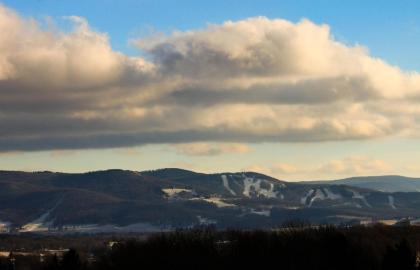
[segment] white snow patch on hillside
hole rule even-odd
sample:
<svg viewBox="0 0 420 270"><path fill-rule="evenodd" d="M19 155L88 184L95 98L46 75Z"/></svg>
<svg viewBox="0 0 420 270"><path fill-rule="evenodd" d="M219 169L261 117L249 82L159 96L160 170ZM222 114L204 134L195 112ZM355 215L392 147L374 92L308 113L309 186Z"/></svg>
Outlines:
<svg viewBox="0 0 420 270"><path fill-rule="evenodd" d="M22 227L21 232L27 232L44 231L48 231L49 228L52 223L47 221L48 216L49 218L50 212L49 210L43 214L38 218L27 224Z"/></svg>
<svg viewBox="0 0 420 270"><path fill-rule="evenodd" d="M264 180L245 177L243 180L244 188L243 195L247 197L251 197L251 190L255 191L256 194L259 195L269 198L277 198L277 192L274 192L274 184L269 182L270 188L268 189L261 188L261 182Z"/></svg>
<svg viewBox="0 0 420 270"><path fill-rule="evenodd" d="M317 189L314 196L312 197L308 206L311 207L314 201L317 200L323 200L327 198L324 193L323 193L321 189Z"/></svg>
<svg viewBox="0 0 420 270"><path fill-rule="evenodd" d="M162 190L165 194L169 196L173 196L182 192L192 192L192 190L180 188L169 188L165 189L162 189Z"/></svg>
<svg viewBox="0 0 420 270"><path fill-rule="evenodd" d="M253 214L263 216L270 217L271 215L271 210L259 210L251 209L250 214Z"/></svg>
<svg viewBox="0 0 420 270"><path fill-rule="evenodd" d="M236 192L231 189L229 185L228 179L226 175L221 175L221 176L223 183L224 186L226 190L228 190L230 193L231 194L234 196L238 195L236 193Z"/></svg>
<svg viewBox="0 0 420 270"><path fill-rule="evenodd" d="M164 188L166 189L162 189L162 190L169 199L173 199L176 198L183 193L190 194L190 195L194 195L195 193L193 190L181 188Z"/></svg>
<svg viewBox="0 0 420 270"><path fill-rule="evenodd" d="M247 177L243 180L244 188L243 195L249 197L250 197L251 186L252 187L258 187L258 189L260 185L260 181L257 181L257 183L255 183L253 178L247 178Z"/></svg>
<svg viewBox="0 0 420 270"><path fill-rule="evenodd" d="M293 206L281 206L281 208L286 209L293 210L297 210L302 208L303 207Z"/></svg>
<svg viewBox="0 0 420 270"><path fill-rule="evenodd" d="M340 194L336 194L332 192L329 188L325 188L323 189L326 195L327 195L327 199L336 200L342 199L342 196Z"/></svg>
<svg viewBox="0 0 420 270"><path fill-rule="evenodd" d="M392 209L397 209L395 205L395 201L393 196L392 195L388 195L388 200L389 204Z"/></svg>
<svg viewBox="0 0 420 270"><path fill-rule="evenodd" d="M219 208L232 207L236 207L236 205L225 202L220 198L218 197L213 197L207 198L201 197L199 198L193 198L190 200L200 200L208 202L214 204Z"/></svg>
<svg viewBox="0 0 420 270"><path fill-rule="evenodd" d="M247 215L257 215L261 216L270 217L271 215L271 209L259 209L249 208L243 207L242 209L242 213L237 217L243 217Z"/></svg>
<svg viewBox="0 0 420 270"><path fill-rule="evenodd" d="M197 218L200 225L210 225L218 223L216 222L218 221L209 218L203 217L199 215L198 214Z"/></svg>
<svg viewBox="0 0 420 270"><path fill-rule="evenodd" d="M312 189L310 190L309 190L305 196L301 198L301 204L306 205L307 199L316 191Z"/></svg>
<svg viewBox="0 0 420 270"><path fill-rule="evenodd" d="M359 208L363 208L362 207L360 204L356 203L355 202L355 207L361 209Z"/></svg>
<svg viewBox="0 0 420 270"><path fill-rule="evenodd" d="M328 200L326 199L333 200L337 200L342 199L342 196L338 194L333 193L329 188L321 188L319 189L311 189L305 196L301 198L301 204L305 205L309 197L310 198L311 198L309 202L308 207L311 207L313 203L317 200ZM312 198L310 197L313 196Z"/></svg>
<svg viewBox="0 0 420 270"><path fill-rule="evenodd" d="M270 188L265 196L269 198L277 198L279 197L280 199L284 199L283 193L282 195L280 192L274 192L274 185L273 183L269 183L270 187ZM263 194L264 196L264 193Z"/></svg>
<svg viewBox="0 0 420 270"><path fill-rule="evenodd" d="M364 220L367 218L362 216L346 215L334 215L332 216L328 216L330 217L334 217L342 219L357 220Z"/></svg>
<svg viewBox="0 0 420 270"><path fill-rule="evenodd" d="M368 202L365 197L358 192L359 191L350 190L353 194L352 198L356 199L360 199L366 206L370 208L372 207Z"/></svg>
<svg viewBox="0 0 420 270"><path fill-rule="evenodd" d="M73 233L77 232L82 233L99 233L118 232L122 232L126 233L133 232L154 232L163 231L164 229L153 225L148 223L136 223L125 226L121 226L110 224L101 225L95 224L66 225L62 226L61 232L68 233Z"/></svg>
<svg viewBox="0 0 420 270"><path fill-rule="evenodd" d="M52 208L48 210L36 219L26 224L21 228L20 232L37 232L48 231L50 227L51 227L53 223L52 221L48 221L48 219L52 211L54 211L62 201L63 199L62 197Z"/></svg>

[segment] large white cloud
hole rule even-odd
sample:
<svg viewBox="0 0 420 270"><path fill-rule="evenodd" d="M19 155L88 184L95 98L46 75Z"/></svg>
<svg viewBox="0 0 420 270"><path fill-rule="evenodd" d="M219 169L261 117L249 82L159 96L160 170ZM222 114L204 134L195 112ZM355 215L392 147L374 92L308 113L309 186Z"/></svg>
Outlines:
<svg viewBox="0 0 420 270"><path fill-rule="evenodd" d="M404 72L380 59L371 57L365 47L351 46L335 41L327 25L318 25L308 20L295 23L283 20L272 20L262 17L209 26L204 29L149 37L133 41L147 58L130 57L111 49L107 35L92 30L83 18L69 17L74 23L73 31L47 30L32 19L23 18L6 7L0 5L0 102L0 151L93 148L119 147L153 143L223 142L228 143L267 142L312 142L316 141L372 139L387 136L418 136L420 112L416 107L420 91L420 74Z"/></svg>

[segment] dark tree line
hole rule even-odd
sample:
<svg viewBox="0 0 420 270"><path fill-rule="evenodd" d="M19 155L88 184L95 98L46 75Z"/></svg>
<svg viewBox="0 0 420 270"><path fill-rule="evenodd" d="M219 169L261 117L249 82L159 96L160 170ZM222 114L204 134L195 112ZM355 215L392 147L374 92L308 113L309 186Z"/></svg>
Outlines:
<svg viewBox="0 0 420 270"><path fill-rule="evenodd" d="M13 266L9 258L0 261L0 270L7 269L83 270L156 269L265 269L287 269L335 270L339 269L376 270L413 270L420 269L417 265L417 253L420 241L420 229L413 227L398 228L394 227L377 226L369 227L336 228L332 227L308 228L285 228L269 231L240 231L236 230L220 231L210 228L187 230L152 235L147 240L131 239L121 241L109 249L95 255L94 259L90 260L72 248L61 257L52 256L41 262L35 259L23 258L16 258Z"/></svg>
<svg viewBox="0 0 420 270"><path fill-rule="evenodd" d="M278 231L236 231L218 232L211 230L182 231L154 236L145 242L129 241L120 244L99 260L95 267L103 270L130 269L140 266L145 269L265 269L302 269L326 270L349 269L379 269L412 270L416 269L416 248L414 242L409 242L404 236L403 231L385 229L380 227L376 228L363 228L341 229L329 227L314 229L285 229Z"/></svg>

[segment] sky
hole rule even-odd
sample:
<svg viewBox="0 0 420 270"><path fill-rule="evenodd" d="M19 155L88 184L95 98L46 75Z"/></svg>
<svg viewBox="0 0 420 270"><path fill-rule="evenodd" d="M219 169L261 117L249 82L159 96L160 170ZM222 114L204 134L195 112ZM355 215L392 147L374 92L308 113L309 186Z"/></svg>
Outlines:
<svg viewBox="0 0 420 270"><path fill-rule="evenodd" d="M417 106L420 101L420 19L416 13L420 7L419 1L277 1L180 1L88 0L84 1L46 0L0 0L0 135L0 169L8 170L80 172L116 168L140 171L168 167L178 167L204 172L258 171L286 180L334 179L360 175L400 174L410 176L420 176L420 111Z"/></svg>

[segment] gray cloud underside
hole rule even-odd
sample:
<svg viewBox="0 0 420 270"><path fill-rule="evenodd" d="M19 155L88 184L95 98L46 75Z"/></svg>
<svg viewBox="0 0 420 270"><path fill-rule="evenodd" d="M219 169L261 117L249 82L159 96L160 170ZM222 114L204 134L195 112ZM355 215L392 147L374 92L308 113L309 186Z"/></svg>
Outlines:
<svg viewBox="0 0 420 270"><path fill-rule="evenodd" d="M295 24L284 20L271 20L261 17L209 26L205 29L154 36L132 41L145 57L132 57L113 51L109 44L107 35L93 31L84 19L70 16L75 28L69 32L46 30L33 20L24 18L4 6L0 6L0 124L0 151L27 151L123 147L155 143L224 142L309 142L371 139L388 136L418 136L420 113L416 106L420 95L420 75L414 72L409 73L369 55L366 49L360 46L349 46L334 40L327 25L316 25L306 19Z"/></svg>
<svg viewBox="0 0 420 270"><path fill-rule="evenodd" d="M321 126L313 130L310 134L301 130L288 130L281 134L252 134L242 131L228 130L222 127L216 130L212 129L170 131L160 132L136 133L98 134L79 136L63 136L50 137L46 135L39 138L25 138L5 137L0 139L0 151L30 151L51 150L60 149L64 150L71 149L87 149L110 148L126 147L150 144L173 143L190 143L206 141L219 142L241 142L246 143L273 142L308 142L333 141L354 140L369 139L359 135L353 137L345 136L339 137L334 131L325 126Z"/></svg>
<svg viewBox="0 0 420 270"><path fill-rule="evenodd" d="M298 104L312 105L330 103L342 100L346 100L350 102L361 102L376 98L380 98L379 94L371 87L365 79L361 78L352 78L339 77L333 78L314 80L310 80L289 84L254 85L244 89L228 89L218 88L217 91L209 89L187 87L172 92L165 96L159 98L155 103L166 104L181 104L187 106L212 106L220 104ZM149 104L156 105L153 101L149 101L143 105Z"/></svg>

